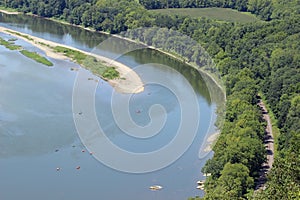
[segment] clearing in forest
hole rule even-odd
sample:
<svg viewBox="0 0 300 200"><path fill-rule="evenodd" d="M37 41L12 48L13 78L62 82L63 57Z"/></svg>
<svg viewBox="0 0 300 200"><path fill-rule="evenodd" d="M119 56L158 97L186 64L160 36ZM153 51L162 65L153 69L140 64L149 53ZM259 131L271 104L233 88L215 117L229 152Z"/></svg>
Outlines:
<svg viewBox="0 0 300 200"><path fill-rule="evenodd" d="M256 16L250 13L246 12L239 12L239 11L227 8L174 8L170 9L164 9L150 10L150 12L157 13L186 16L195 17L206 17L210 19L222 21L232 22L247 23L251 22L260 21Z"/></svg>

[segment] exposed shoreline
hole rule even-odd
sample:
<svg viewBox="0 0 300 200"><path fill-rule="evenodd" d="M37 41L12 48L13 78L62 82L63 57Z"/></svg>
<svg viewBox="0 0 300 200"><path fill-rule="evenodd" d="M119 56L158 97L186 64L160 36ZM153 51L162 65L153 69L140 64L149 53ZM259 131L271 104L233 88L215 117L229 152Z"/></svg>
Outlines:
<svg viewBox="0 0 300 200"><path fill-rule="evenodd" d="M212 151L212 149L220 134L220 132L217 132L212 134L206 139L206 143L207 143L205 148L203 150L204 152L208 152Z"/></svg>
<svg viewBox="0 0 300 200"><path fill-rule="evenodd" d="M13 15L20 14L20 12L14 11L9 11L1 9L0 12L10 15Z"/></svg>
<svg viewBox="0 0 300 200"><path fill-rule="evenodd" d="M54 50L49 47L54 47L59 46L63 47L83 53L87 55L93 56L102 61L108 66L112 66L116 68L116 69L120 74L120 78L112 80L107 81L114 87L117 92L124 93L138 93L143 91L144 89L143 83L139 76L130 68L123 64L114 60L98 55L88 52L69 46L57 43L40 38L10 29L0 26L0 32L7 34L12 35L29 43L45 52L45 54L49 57L56 59L70 60L71 59L60 53L54 52ZM27 36L31 38L32 40L18 35L11 32L18 33Z"/></svg>

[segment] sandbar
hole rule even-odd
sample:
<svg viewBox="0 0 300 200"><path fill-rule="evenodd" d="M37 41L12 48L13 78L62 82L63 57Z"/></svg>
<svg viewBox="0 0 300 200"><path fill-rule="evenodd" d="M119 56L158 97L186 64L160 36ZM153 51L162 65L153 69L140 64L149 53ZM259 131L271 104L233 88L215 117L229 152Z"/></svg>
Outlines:
<svg viewBox="0 0 300 200"><path fill-rule="evenodd" d="M17 38L21 39L33 45L45 52L48 57L56 59L70 60L71 59L60 53L55 52L52 48L57 47L55 46L60 46L74 50L83 53L87 55L93 56L102 61L108 66L114 67L120 74L120 78L115 79L111 80L108 80L109 84L118 92L123 93L139 93L144 91L144 85L138 74L133 70L127 66L123 64L112 59L88 52L66 45L61 44L47 40L27 34L23 33L7 28L0 26L0 32L7 34L12 35ZM16 34L10 32L18 33L27 36L33 40L29 39Z"/></svg>

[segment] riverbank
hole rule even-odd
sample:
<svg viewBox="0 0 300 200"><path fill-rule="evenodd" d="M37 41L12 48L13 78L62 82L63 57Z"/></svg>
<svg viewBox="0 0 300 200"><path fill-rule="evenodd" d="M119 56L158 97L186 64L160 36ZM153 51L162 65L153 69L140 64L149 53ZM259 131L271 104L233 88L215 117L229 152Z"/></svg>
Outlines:
<svg viewBox="0 0 300 200"><path fill-rule="evenodd" d="M207 153L208 152L212 151L212 149L220 134L220 132L218 132L211 134L206 140L206 145L203 149L203 151Z"/></svg>
<svg viewBox="0 0 300 200"><path fill-rule="evenodd" d="M112 35L110 36L115 37L121 39L138 44L145 46L147 48L157 51L173 58L181 62L183 62L193 68L204 73L206 75L213 81L224 94L225 101L226 99L226 95L224 86L221 85L216 79L212 74L207 71L204 70L199 67L195 66L194 64L187 62L185 62L177 56L161 49L157 48L153 46L150 46L142 42L134 40L118 35ZM90 29L85 29L88 30ZM103 33L102 31L101 33Z"/></svg>
<svg viewBox="0 0 300 200"><path fill-rule="evenodd" d="M157 48L152 46L148 46L148 48L153 49L162 53L178 60L185 63L186 64L193 68L206 74L219 88L224 94L225 95L224 97L226 101L226 96L224 86L223 86L219 83L218 83L211 73L208 72L196 66L191 63L187 62L185 62L178 57L170 53Z"/></svg>
<svg viewBox="0 0 300 200"><path fill-rule="evenodd" d="M107 80L115 89L117 92L124 93L138 93L143 91L144 87L142 81L138 75L131 69L125 65L114 60L101 56L88 52L83 51L79 49L69 46L60 44L40 38L26 34L22 33L0 26L0 32L12 35L17 38L24 40L29 43L45 52L46 56L56 59L71 59L62 53L59 53L54 50L55 47L62 47L70 49L84 54L89 56L93 56L103 62L106 66L110 67L114 67L120 74L120 78L109 80Z"/></svg>
<svg viewBox="0 0 300 200"><path fill-rule="evenodd" d="M12 15L21 14L21 13L16 11L12 11L1 9L0 8L0 12L5 14Z"/></svg>

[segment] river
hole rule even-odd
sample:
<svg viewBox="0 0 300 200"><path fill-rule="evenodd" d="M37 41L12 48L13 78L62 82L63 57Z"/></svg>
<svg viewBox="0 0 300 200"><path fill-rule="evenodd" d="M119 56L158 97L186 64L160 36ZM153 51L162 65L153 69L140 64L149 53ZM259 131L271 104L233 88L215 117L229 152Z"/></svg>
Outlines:
<svg viewBox="0 0 300 200"><path fill-rule="evenodd" d="M93 51L105 56L116 59L132 68L147 64L150 74L154 75L161 74L166 77L171 77L178 87L185 91L188 87L182 79L186 78L193 89L195 93L201 116L196 136L188 149L178 160L162 169L146 173L129 173L116 170L105 165L88 152L79 137L73 120L72 99L73 91L78 72L69 69L81 67L69 61L49 59L54 63L54 67L46 67L23 56L17 51L11 51L0 45L0 199L9 200L29 199L36 200L40 199L47 200L59 199L70 200L118 199L129 200L139 199L150 200L182 200L194 196L202 196L203 192L196 189L196 182L204 178L200 171L205 162L212 154L211 152L204 157L199 158L199 150L206 137L216 131L214 124L216 116L215 112L217 104L211 96L206 82L202 78L198 71L174 59L153 50L143 48L123 54L122 47L138 48L135 44L118 40L102 43L108 39L108 35L92 32L76 27L66 25L36 17L17 15L10 15L0 14L0 25L11 29L87 51ZM139 153L151 152L163 147L176 136L176 130L179 126L181 113L178 100L172 91L167 88L157 84L146 85L144 92L136 94L130 96L129 112L132 118L137 124L144 126L148 124L150 120L148 112L152 105L159 104L163 106L167 117L162 133L145 140L136 139L125 134L120 130L114 120L110 105L113 92L113 88L106 81L100 80L95 93L95 106L98 119L108 137L112 142L128 151ZM18 39L16 43L27 49L42 52L24 41ZM162 185L163 189L159 191L149 191L150 185ZM157 66L157 64L166 65L178 71L177 73L167 68ZM2 38L8 39L13 37L6 34L0 34ZM140 72L142 80L147 78L146 74ZM123 98L126 94L118 94L119 98ZM184 103L189 104L187 97Z"/></svg>

